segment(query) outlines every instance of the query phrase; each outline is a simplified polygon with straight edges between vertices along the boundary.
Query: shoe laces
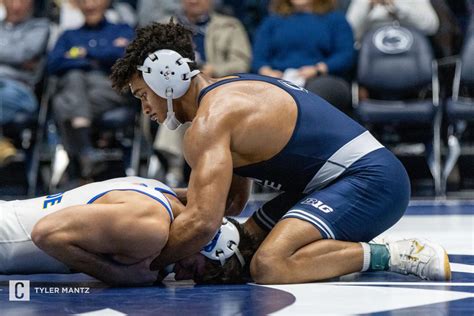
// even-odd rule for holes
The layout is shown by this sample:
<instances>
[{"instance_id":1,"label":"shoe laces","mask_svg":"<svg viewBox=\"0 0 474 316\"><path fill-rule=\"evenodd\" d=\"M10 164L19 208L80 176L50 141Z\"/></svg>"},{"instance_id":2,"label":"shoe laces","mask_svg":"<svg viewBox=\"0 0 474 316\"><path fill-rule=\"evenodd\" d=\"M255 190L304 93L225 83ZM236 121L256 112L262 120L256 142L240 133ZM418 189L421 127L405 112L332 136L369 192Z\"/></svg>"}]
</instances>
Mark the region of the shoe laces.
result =
<instances>
[{"instance_id":1,"label":"shoe laces","mask_svg":"<svg viewBox=\"0 0 474 316\"><path fill-rule=\"evenodd\" d=\"M416 241L412 241L410 247L408 250L400 254L400 264L399 269L404 273L408 274L409 273L419 275L422 279L426 279L427 277L426 269L430 260L430 258L421 253L425 247L425 246Z\"/></svg>"}]
</instances>

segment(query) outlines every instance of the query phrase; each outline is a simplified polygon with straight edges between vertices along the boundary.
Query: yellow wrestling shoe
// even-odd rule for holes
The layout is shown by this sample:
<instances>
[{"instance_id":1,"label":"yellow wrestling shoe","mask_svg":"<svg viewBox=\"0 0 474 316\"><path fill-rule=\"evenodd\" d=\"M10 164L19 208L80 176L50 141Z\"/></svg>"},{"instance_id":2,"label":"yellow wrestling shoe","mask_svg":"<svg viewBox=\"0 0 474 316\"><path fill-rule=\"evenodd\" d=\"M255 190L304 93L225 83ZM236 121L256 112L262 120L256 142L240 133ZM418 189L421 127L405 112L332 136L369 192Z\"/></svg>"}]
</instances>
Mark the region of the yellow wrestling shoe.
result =
<instances>
[{"instance_id":1,"label":"yellow wrestling shoe","mask_svg":"<svg viewBox=\"0 0 474 316\"><path fill-rule=\"evenodd\" d=\"M389 242L386 244L390 252L389 271L405 274L413 274L425 280L438 281L447 281L451 280L451 271L448 256L444 248L438 244L422 239L413 238Z\"/></svg>"}]
</instances>

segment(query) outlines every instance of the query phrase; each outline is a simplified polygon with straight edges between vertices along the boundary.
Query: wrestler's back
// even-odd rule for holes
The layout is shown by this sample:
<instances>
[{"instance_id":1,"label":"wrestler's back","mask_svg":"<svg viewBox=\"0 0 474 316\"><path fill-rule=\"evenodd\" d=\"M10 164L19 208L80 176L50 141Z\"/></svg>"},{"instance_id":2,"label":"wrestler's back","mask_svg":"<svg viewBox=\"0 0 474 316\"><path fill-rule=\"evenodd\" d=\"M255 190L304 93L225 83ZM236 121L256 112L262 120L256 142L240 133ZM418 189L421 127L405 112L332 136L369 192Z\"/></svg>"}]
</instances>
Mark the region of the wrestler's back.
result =
<instances>
[{"instance_id":1,"label":"wrestler's back","mask_svg":"<svg viewBox=\"0 0 474 316\"><path fill-rule=\"evenodd\" d=\"M118 178L100 182L91 183L62 193L25 200L8 201L0 204L0 273L68 273L69 269L61 263L48 255L35 246L31 239L31 233L36 223L47 215L60 211L71 206L90 204L108 192L120 190L140 192L161 201L169 207L169 202L161 192L173 192L170 188L158 181L137 177L127 177L125 178Z\"/></svg>"}]
</instances>

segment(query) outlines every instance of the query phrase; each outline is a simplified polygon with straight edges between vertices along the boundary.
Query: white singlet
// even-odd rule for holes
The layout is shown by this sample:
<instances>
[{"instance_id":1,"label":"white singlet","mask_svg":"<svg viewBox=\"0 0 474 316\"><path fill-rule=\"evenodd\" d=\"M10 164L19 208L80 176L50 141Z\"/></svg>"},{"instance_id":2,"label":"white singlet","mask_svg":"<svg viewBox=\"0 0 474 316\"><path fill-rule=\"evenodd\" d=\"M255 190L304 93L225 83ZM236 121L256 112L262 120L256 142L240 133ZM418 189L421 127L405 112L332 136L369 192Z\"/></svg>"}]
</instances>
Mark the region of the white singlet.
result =
<instances>
[{"instance_id":1,"label":"white singlet","mask_svg":"<svg viewBox=\"0 0 474 316\"><path fill-rule=\"evenodd\" d=\"M175 195L171 188L156 180L137 177L123 177L100 182L91 183L62 193L25 200L0 201L0 274L60 273L70 273L68 267L40 250L31 240L31 233L35 224L45 216L71 206L84 205L92 203L105 194L111 191L133 191L142 193L156 200L164 206L173 221L170 203L162 193Z\"/></svg>"}]
</instances>

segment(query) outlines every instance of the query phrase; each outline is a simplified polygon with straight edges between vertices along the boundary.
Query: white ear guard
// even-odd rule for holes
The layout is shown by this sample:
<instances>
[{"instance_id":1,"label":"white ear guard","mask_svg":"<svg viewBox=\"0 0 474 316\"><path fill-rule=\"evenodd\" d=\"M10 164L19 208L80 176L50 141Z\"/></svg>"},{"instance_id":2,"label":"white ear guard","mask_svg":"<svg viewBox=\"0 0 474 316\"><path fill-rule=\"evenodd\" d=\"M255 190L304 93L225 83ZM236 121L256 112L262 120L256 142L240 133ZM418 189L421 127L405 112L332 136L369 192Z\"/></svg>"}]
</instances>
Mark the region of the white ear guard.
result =
<instances>
[{"instance_id":1,"label":"white ear guard","mask_svg":"<svg viewBox=\"0 0 474 316\"><path fill-rule=\"evenodd\" d=\"M188 63L193 62L188 58L183 58L180 54L175 51L167 49L162 49L150 54L145 60L143 65L137 67L143 74L144 80L151 89L158 95L163 98L168 98L170 95L174 100L184 95L190 86L191 78L198 74L200 70L195 70L191 71Z\"/></svg>"},{"instance_id":2,"label":"white ear guard","mask_svg":"<svg viewBox=\"0 0 474 316\"><path fill-rule=\"evenodd\" d=\"M228 258L235 254L243 267L245 265L245 261L238 248L240 240L239 232L236 226L225 218L223 218L222 225L213 238L201 251L201 254L212 260L220 261L221 265L223 266Z\"/></svg>"},{"instance_id":3,"label":"white ear guard","mask_svg":"<svg viewBox=\"0 0 474 316\"><path fill-rule=\"evenodd\" d=\"M173 109L172 100L182 97L186 93L189 88L192 78L198 74L200 70L195 70L191 71L189 64L194 62L188 58L185 58L175 51L167 49L162 49L150 54L145 60L143 65L137 67L138 70L142 72L143 78L147 85L160 97L167 99L167 104L168 110L167 117L164 124L173 131L182 124L176 119Z\"/></svg>"}]
</instances>

